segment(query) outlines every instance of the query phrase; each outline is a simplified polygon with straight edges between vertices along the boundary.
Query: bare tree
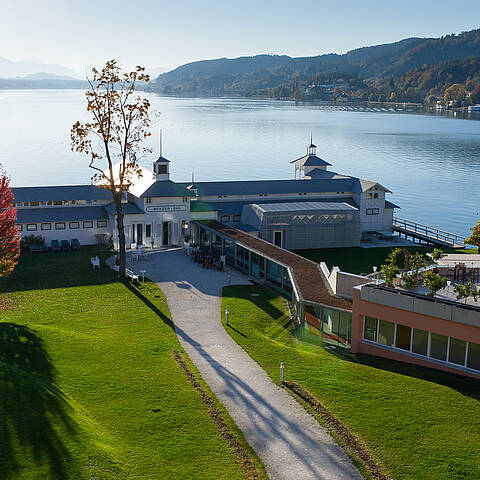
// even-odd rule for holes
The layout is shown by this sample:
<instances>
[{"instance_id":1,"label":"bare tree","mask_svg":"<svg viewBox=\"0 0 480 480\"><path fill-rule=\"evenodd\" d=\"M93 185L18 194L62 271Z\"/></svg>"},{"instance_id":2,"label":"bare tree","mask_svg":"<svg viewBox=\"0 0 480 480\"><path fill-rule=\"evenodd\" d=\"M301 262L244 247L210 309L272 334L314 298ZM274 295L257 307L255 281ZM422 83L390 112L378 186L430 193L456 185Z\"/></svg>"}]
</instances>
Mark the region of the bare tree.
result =
<instances>
[{"instance_id":1,"label":"bare tree","mask_svg":"<svg viewBox=\"0 0 480 480\"><path fill-rule=\"evenodd\" d=\"M141 144L149 135L150 118L149 111L150 105L149 100L134 94L137 81L148 82L149 78L143 67L137 66L134 71L123 73L115 60L109 60L101 71L92 67L92 78L87 78L91 88L86 92L87 102L87 110L91 120L83 124L78 120L73 126L71 132L71 150L83 153L90 157L89 167L95 171L92 181L111 191L116 211L119 249L119 277L122 281L126 280L126 247L124 223L124 214L122 208L122 197L134 177L141 177L141 169L137 162L142 155L152 151Z\"/></svg>"}]
</instances>

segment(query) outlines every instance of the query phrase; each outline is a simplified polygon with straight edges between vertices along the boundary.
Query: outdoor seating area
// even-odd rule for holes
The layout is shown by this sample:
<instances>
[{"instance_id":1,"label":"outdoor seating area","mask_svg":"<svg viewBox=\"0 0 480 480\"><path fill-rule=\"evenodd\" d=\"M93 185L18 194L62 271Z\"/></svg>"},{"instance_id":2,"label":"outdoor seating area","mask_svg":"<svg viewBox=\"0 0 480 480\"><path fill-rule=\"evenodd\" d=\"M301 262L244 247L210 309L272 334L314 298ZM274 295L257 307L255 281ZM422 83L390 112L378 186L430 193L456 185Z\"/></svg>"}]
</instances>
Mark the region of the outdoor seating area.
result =
<instances>
[{"instance_id":1,"label":"outdoor seating area","mask_svg":"<svg viewBox=\"0 0 480 480\"><path fill-rule=\"evenodd\" d=\"M222 255L218 256L213 253L206 250L203 250L197 247L191 249L191 260L200 266L207 269L212 269L216 270L221 271L225 270L225 265L226 257Z\"/></svg>"},{"instance_id":2,"label":"outdoor seating area","mask_svg":"<svg viewBox=\"0 0 480 480\"><path fill-rule=\"evenodd\" d=\"M72 239L71 241L67 240L62 240L60 241L56 240L52 240L49 246L45 243L39 245L37 244L33 244L29 245L30 253L42 253L51 251L52 252L61 252L59 251L68 252L78 250L80 250L81 245L78 239Z\"/></svg>"}]
</instances>

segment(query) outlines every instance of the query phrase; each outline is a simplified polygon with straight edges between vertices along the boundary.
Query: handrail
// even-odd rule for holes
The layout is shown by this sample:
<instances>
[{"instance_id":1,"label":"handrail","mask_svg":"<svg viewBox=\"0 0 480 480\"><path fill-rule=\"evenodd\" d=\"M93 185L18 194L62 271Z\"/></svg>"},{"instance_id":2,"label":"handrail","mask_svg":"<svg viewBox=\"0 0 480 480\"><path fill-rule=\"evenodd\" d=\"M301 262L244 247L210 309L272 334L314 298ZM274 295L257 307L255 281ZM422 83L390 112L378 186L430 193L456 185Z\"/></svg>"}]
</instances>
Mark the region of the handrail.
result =
<instances>
[{"instance_id":1,"label":"handrail","mask_svg":"<svg viewBox=\"0 0 480 480\"><path fill-rule=\"evenodd\" d=\"M393 219L393 226L395 227L402 228L408 232L416 233L426 237L454 245L463 245L466 238L460 235L454 234L437 228L424 225L420 223L411 221L407 219L395 216Z\"/></svg>"}]
</instances>

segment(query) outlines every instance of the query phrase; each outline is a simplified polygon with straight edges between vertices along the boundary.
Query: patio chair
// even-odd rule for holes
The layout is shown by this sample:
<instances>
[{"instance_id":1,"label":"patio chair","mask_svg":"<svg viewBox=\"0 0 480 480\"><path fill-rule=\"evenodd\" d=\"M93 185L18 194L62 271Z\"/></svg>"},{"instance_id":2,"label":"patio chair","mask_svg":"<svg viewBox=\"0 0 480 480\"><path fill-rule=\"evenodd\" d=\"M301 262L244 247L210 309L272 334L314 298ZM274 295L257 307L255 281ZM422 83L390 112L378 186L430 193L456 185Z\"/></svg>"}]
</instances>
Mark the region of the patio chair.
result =
<instances>
[{"instance_id":1,"label":"patio chair","mask_svg":"<svg viewBox=\"0 0 480 480\"><path fill-rule=\"evenodd\" d=\"M97 268L100 269L100 261L98 256L97 256L90 259L91 260L91 264L93 269Z\"/></svg>"},{"instance_id":2,"label":"patio chair","mask_svg":"<svg viewBox=\"0 0 480 480\"><path fill-rule=\"evenodd\" d=\"M33 245L33 244L29 246L29 248L31 253L37 253L41 250L39 250L39 246L37 245Z\"/></svg>"},{"instance_id":3,"label":"patio chair","mask_svg":"<svg viewBox=\"0 0 480 480\"><path fill-rule=\"evenodd\" d=\"M80 250L80 243L78 239L72 239L71 242L71 246L72 250Z\"/></svg>"},{"instance_id":4,"label":"patio chair","mask_svg":"<svg viewBox=\"0 0 480 480\"><path fill-rule=\"evenodd\" d=\"M61 249L60 244L58 240L52 240L51 243L51 250L54 251L60 251Z\"/></svg>"},{"instance_id":5,"label":"patio chair","mask_svg":"<svg viewBox=\"0 0 480 480\"><path fill-rule=\"evenodd\" d=\"M62 240L60 243L62 252L63 251L69 251L71 250L71 246L69 241L67 240Z\"/></svg>"}]
</instances>

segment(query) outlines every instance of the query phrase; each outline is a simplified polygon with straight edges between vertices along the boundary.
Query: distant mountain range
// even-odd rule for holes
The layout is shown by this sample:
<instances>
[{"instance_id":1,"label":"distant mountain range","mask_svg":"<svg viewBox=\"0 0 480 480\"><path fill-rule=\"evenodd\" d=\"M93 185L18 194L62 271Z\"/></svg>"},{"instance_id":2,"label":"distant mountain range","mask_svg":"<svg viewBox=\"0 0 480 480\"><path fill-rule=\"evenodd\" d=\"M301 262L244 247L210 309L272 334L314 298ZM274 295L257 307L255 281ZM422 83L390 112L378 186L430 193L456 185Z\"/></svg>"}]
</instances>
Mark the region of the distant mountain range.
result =
<instances>
[{"instance_id":1,"label":"distant mountain range","mask_svg":"<svg viewBox=\"0 0 480 480\"><path fill-rule=\"evenodd\" d=\"M37 60L15 61L0 56L0 78L11 78L22 77L39 74L46 75L65 76L78 79L78 72L63 66L55 64L45 64Z\"/></svg>"},{"instance_id":2,"label":"distant mountain range","mask_svg":"<svg viewBox=\"0 0 480 480\"><path fill-rule=\"evenodd\" d=\"M446 36L439 38L409 38L393 43L360 48L341 54L328 54L309 57L296 57L269 55L261 55L231 59L223 58L189 63L159 76L148 88L164 94L184 96L236 95L269 94L276 88L290 85L306 87L320 74L338 74L338 76L354 76L364 81L366 87L370 86L376 81L382 83L388 79L393 81L407 72L453 60L480 56L480 29Z\"/></svg>"}]
</instances>

